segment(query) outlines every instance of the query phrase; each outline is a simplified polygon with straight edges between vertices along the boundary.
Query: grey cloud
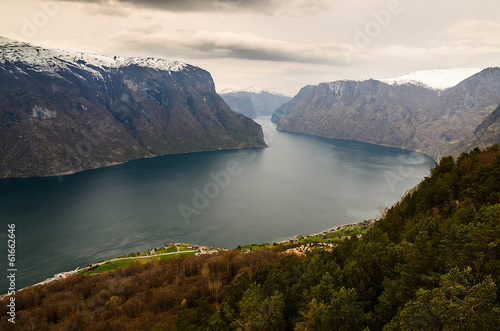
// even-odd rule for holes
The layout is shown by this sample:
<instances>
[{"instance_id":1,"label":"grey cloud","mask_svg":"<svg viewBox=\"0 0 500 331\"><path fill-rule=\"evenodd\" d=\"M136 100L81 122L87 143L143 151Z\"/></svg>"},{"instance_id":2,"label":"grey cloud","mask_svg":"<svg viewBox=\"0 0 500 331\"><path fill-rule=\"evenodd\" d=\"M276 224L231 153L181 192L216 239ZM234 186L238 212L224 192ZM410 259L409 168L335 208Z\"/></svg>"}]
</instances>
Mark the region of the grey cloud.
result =
<instances>
[{"instance_id":1,"label":"grey cloud","mask_svg":"<svg viewBox=\"0 0 500 331\"><path fill-rule=\"evenodd\" d=\"M157 9L176 12L201 12L234 9L238 7L250 5L246 1L234 0L216 0L212 1L210 0L206 1L202 0L147 0L143 1L139 0L118 0L118 2L138 7L141 7L149 9ZM260 0L252 0L254 1L249 1L250 3L261 2Z\"/></svg>"},{"instance_id":2,"label":"grey cloud","mask_svg":"<svg viewBox=\"0 0 500 331\"><path fill-rule=\"evenodd\" d=\"M328 0L264 0L58 0L62 2L76 2L103 5L116 4L122 4L126 6L175 12L213 12L221 14L244 11L257 12L271 15L280 14L292 15L297 16L306 15L324 10L330 6Z\"/></svg>"},{"instance_id":3,"label":"grey cloud","mask_svg":"<svg viewBox=\"0 0 500 331\"><path fill-rule=\"evenodd\" d=\"M190 31L185 30L172 34L166 34L162 33L145 35L135 30L130 30L126 33L114 38L118 48L126 45L127 49L139 49L146 50L150 53L163 57L171 58L172 56L192 58L229 58L253 60L268 61L325 64L337 64L342 63L343 59L341 48L335 44L317 44L299 45L284 41L261 38L253 34L239 34L230 32Z\"/></svg>"}]
</instances>

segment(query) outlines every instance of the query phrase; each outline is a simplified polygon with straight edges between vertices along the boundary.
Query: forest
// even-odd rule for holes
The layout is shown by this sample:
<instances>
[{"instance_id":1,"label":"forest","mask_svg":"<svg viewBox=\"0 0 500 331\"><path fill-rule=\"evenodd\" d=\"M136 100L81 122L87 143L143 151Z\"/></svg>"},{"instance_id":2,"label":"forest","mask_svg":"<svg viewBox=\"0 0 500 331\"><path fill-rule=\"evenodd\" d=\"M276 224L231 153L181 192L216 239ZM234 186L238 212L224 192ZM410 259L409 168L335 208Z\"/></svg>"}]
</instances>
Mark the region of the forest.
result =
<instances>
[{"instance_id":1,"label":"forest","mask_svg":"<svg viewBox=\"0 0 500 331\"><path fill-rule=\"evenodd\" d=\"M286 244L245 254L233 250L212 255L179 257L141 264L135 263L127 267L94 275L78 275L44 286L30 287L16 293L16 325L7 321L7 298L0 306L0 313L4 316L0 321L0 330L329 330L500 330L500 145L495 145L484 150L476 149L457 158L445 157L431 170L431 174L387 211L382 218L361 235L337 241L334 248L316 248L305 255L285 254Z\"/></svg>"}]
</instances>

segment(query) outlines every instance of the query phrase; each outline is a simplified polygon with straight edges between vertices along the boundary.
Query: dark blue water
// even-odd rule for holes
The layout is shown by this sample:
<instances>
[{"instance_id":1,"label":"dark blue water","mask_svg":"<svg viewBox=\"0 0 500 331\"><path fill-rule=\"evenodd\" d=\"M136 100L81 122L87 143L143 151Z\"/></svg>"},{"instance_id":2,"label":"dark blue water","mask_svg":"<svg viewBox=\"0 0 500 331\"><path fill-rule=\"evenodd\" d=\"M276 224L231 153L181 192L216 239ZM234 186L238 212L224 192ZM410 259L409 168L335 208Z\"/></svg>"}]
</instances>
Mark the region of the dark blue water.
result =
<instances>
[{"instance_id":1,"label":"dark blue water","mask_svg":"<svg viewBox=\"0 0 500 331\"><path fill-rule=\"evenodd\" d=\"M18 288L44 280L58 272L71 270L89 263L174 242L183 242L232 248L244 244L278 241L295 235L317 232L338 225L378 217L380 206L390 206L399 200L402 195L427 175L434 161L426 155L403 150L350 141L324 139L305 135L277 132L269 119L260 119L259 123L263 126L269 148L187 154L133 161L126 164L60 177L0 180L0 265L1 275L0 292L7 293L7 224L16 224L16 260Z\"/></svg>"}]
</instances>

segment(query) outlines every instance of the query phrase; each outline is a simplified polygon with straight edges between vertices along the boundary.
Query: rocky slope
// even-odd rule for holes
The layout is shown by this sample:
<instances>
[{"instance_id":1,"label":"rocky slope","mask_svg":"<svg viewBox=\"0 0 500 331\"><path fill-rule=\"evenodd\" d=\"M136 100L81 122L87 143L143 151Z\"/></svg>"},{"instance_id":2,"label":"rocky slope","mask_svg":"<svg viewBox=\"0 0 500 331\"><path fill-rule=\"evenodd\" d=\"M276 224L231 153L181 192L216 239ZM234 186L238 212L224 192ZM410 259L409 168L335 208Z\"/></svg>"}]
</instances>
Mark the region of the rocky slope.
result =
<instances>
[{"instance_id":1,"label":"rocky slope","mask_svg":"<svg viewBox=\"0 0 500 331\"><path fill-rule=\"evenodd\" d=\"M474 131L470 137L465 139L460 143L459 148L466 151L471 150L477 147L481 148L485 148L490 145L500 143L500 103L495 110L489 115L486 118Z\"/></svg>"},{"instance_id":2,"label":"rocky slope","mask_svg":"<svg viewBox=\"0 0 500 331\"><path fill-rule=\"evenodd\" d=\"M418 149L438 157L445 155L457 156L466 150L459 148L463 141L473 139L475 129L493 112L500 102L500 68L488 68L464 80L455 86L442 92L437 102L426 112L419 129L419 134L408 147L412 149Z\"/></svg>"},{"instance_id":3,"label":"rocky slope","mask_svg":"<svg viewBox=\"0 0 500 331\"><path fill-rule=\"evenodd\" d=\"M220 94L233 111L243 114L248 117L253 118L263 115L272 115L274 111L286 102L290 101L291 97L284 95L280 93L252 88L249 89L233 91L222 91Z\"/></svg>"},{"instance_id":4,"label":"rocky slope","mask_svg":"<svg viewBox=\"0 0 500 331\"><path fill-rule=\"evenodd\" d=\"M109 57L51 50L0 37L0 177L40 176L64 174L121 163L134 159L178 153L265 146L261 127L249 119L232 111L217 93L211 75L205 70L186 64L158 59Z\"/></svg>"},{"instance_id":5,"label":"rocky slope","mask_svg":"<svg viewBox=\"0 0 500 331\"><path fill-rule=\"evenodd\" d=\"M422 151L437 158L445 154L459 155L464 150L465 140L473 140L476 128L490 115L500 102L500 68L488 68L466 79L455 86L443 91L432 89L422 84L399 84L390 85L377 80L357 81L340 81L304 87L292 100L275 111L272 120L279 125L277 129L317 135L330 138L349 139Z\"/></svg>"},{"instance_id":6,"label":"rocky slope","mask_svg":"<svg viewBox=\"0 0 500 331\"><path fill-rule=\"evenodd\" d=\"M302 88L301 88L297 95L296 95L289 101L285 103L274 111L271 118L272 122L277 123L283 118L290 114L291 111L296 107L302 107L306 105L308 101L304 99L312 92L315 86L311 85L308 85Z\"/></svg>"}]
</instances>

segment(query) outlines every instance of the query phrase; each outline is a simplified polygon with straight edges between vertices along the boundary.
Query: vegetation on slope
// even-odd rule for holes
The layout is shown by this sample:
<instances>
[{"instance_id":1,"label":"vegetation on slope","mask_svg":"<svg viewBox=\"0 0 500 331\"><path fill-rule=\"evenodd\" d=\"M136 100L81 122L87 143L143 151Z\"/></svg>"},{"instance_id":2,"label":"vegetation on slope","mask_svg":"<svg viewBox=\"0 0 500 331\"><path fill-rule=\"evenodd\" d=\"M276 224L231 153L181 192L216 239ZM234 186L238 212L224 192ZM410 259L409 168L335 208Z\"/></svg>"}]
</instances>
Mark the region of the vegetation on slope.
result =
<instances>
[{"instance_id":1,"label":"vegetation on slope","mask_svg":"<svg viewBox=\"0 0 500 331\"><path fill-rule=\"evenodd\" d=\"M468 154L463 154L455 161L452 157L443 158L422 183L388 211L386 216L362 235L338 241L333 250L316 249L302 256L279 253L279 248L258 250L247 254L231 251L212 256L182 257L143 264L136 264L99 275L80 275L42 287L29 288L16 294L17 312L16 326L22 325L24 329L109 330L391 330L467 330L500 329L500 186L500 149L498 145L483 151L477 149ZM0 321L0 329L15 329L5 318ZM0 305L0 313L6 316L6 305Z\"/></svg>"}]
</instances>

